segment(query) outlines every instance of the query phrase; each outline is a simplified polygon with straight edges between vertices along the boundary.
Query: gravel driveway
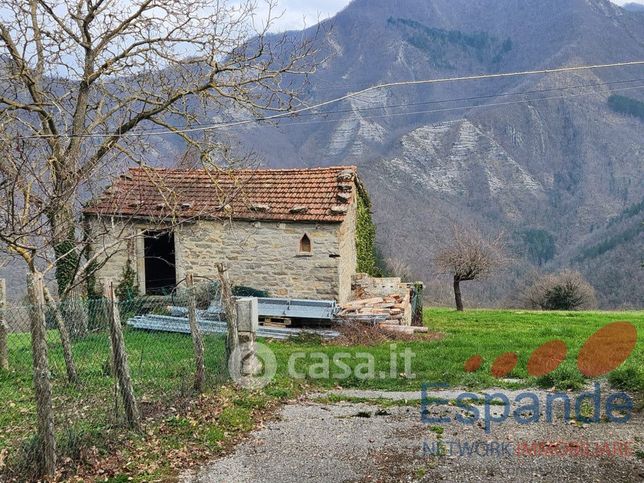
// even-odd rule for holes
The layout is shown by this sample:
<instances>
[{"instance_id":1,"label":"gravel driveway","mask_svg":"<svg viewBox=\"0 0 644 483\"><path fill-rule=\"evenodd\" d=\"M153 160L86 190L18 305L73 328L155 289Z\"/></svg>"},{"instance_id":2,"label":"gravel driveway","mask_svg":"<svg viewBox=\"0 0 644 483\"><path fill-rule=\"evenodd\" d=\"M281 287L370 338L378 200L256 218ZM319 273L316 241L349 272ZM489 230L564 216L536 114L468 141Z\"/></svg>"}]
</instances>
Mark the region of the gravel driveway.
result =
<instances>
[{"instance_id":1,"label":"gravel driveway","mask_svg":"<svg viewBox=\"0 0 644 483\"><path fill-rule=\"evenodd\" d=\"M229 455L202 468L197 473L183 475L182 481L209 482L262 482L433 481L585 481L644 481L644 422L641 412L625 424L603 422L587 424L564 422L556 417L553 424L544 422L522 425L511 419L494 427L486 434L482 423L466 425L453 422L441 425L421 423L420 406L411 400L418 399L419 393L394 393L343 391L343 395L355 398L410 400L410 405L386 406L375 401L324 403L313 396L308 400L284 406L276 419L254 432ZM463 413L463 409L444 405L428 407L427 415L452 418ZM432 396L453 399L456 392L432 392ZM492 406L492 415L503 413L504 406ZM531 449L537 452L520 456L517 451Z\"/></svg>"}]
</instances>

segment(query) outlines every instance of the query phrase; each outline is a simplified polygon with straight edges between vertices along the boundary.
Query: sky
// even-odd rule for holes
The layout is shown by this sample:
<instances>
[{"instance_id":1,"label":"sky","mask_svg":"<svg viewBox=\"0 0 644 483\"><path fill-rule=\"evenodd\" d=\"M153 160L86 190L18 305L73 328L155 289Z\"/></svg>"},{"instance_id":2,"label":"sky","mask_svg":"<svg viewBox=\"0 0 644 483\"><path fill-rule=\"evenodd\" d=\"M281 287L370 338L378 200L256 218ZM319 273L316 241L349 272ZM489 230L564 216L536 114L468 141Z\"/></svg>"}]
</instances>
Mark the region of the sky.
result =
<instances>
[{"instance_id":1,"label":"sky","mask_svg":"<svg viewBox=\"0 0 644 483\"><path fill-rule=\"evenodd\" d=\"M321 20L331 17L341 10L350 3L350 0L278 0L279 4L277 10L273 13L273 17L280 15L280 18L275 20L273 30L279 31L290 30L297 30L317 24ZM262 2L258 2L258 7L261 13L262 8L261 6Z\"/></svg>"},{"instance_id":2,"label":"sky","mask_svg":"<svg viewBox=\"0 0 644 483\"><path fill-rule=\"evenodd\" d=\"M274 30L279 31L301 29L306 26L310 26L315 24L320 20L331 17L351 2L348 0L279 0L279 13L284 12L282 16L275 22ZM620 5L631 2L644 4L644 0L612 0L616 3Z\"/></svg>"}]
</instances>

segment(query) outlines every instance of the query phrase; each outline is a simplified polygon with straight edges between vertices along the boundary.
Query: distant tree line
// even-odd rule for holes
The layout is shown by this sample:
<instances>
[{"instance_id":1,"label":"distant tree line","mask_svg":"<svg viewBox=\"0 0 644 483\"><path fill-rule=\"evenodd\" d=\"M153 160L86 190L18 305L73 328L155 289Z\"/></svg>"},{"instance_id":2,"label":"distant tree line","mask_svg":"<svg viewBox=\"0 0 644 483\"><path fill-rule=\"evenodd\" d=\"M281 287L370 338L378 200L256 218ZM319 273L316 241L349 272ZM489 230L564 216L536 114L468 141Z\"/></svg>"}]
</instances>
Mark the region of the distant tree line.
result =
<instances>
[{"instance_id":1,"label":"distant tree line","mask_svg":"<svg viewBox=\"0 0 644 483\"><path fill-rule=\"evenodd\" d=\"M542 229L534 229L530 228L519 232L518 236L525 252L526 258L532 263L541 266L554 258L556 252L555 237L549 232Z\"/></svg>"},{"instance_id":2,"label":"distant tree line","mask_svg":"<svg viewBox=\"0 0 644 483\"><path fill-rule=\"evenodd\" d=\"M487 60L494 64L501 61L504 55L511 51L513 47L512 39L508 38L503 41L483 31L468 33L457 30L448 30L429 27L415 20L389 17L388 21L390 25L406 27L412 31L407 35L405 40L415 47L429 54L432 62L438 67L449 68L455 68L447 59L446 46L450 45L458 47L471 53L482 63Z\"/></svg>"},{"instance_id":3,"label":"distant tree line","mask_svg":"<svg viewBox=\"0 0 644 483\"><path fill-rule=\"evenodd\" d=\"M635 225L630 227L617 234L590 247L583 249L580 254L574 260L575 262L579 262L589 258L595 258L633 239L641 233L644 232L644 225L640 224Z\"/></svg>"},{"instance_id":4,"label":"distant tree line","mask_svg":"<svg viewBox=\"0 0 644 483\"><path fill-rule=\"evenodd\" d=\"M611 109L616 112L633 116L638 118L644 121L644 102L628 97L620 95L611 95L608 100L608 104Z\"/></svg>"}]
</instances>

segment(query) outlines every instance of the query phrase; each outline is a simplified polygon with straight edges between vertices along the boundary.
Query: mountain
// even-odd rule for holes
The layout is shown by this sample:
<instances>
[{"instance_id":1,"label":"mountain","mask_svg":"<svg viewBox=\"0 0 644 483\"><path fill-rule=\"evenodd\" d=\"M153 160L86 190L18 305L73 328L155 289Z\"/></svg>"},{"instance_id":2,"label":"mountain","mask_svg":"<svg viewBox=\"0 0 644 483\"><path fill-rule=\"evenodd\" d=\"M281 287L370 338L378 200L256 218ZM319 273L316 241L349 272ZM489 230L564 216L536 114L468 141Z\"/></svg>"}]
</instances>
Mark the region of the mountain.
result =
<instances>
[{"instance_id":1,"label":"mountain","mask_svg":"<svg viewBox=\"0 0 644 483\"><path fill-rule=\"evenodd\" d=\"M638 267L644 250L641 211L631 219L631 237L617 238L615 219L644 200L644 121L627 109L618 109L608 99L616 95L637 107L644 100L644 66L625 67L474 81L449 82L369 91L320 110L324 115L307 113L274 126L249 127L235 134L243 145L260 153L271 166L357 164L372 196L379 243L384 256L400 258L414 269L415 276L431 283L429 293L442 293L432 261L439 245L447 242L451 223L471 223L490 233L505 232L514 243L518 266L487 285L472 286L472 302L488 305L508 302L520 277L532 267L530 233L545 233L554 243L552 258L542 263L541 269L580 268L597 289L602 307L644 306L644 271ZM376 84L638 60L644 60L644 17L603 0L354 0L347 8L321 26L330 33L316 38L323 63L308 80L303 100L311 104L351 93ZM598 256L582 257L592 246L613 240L615 246ZM314 37L316 29L291 33L293 38Z\"/></svg>"},{"instance_id":2,"label":"mountain","mask_svg":"<svg viewBox=\"0 0 644 483\"><path fill-rule=\"evenodd\" d=\"M644 157L644 65L616 68L411 85L372 90L277 123L249 124L218 132L241 150L257 152L272 167L357 164L371 195L381 254L408 264L415 277L428 283L427 295L433 303L451 303L450 285L432 264L439 246L448 242L452 224L472 224L491 234L505 233L516 263L486 283L470 283L463 289L469 305L510 305L516 302L517 290L535 270L557 270L568 266L581 270L597 290L601 307L644 307L643 233ZM603 0L355 0L333 18L307 30L286 33L294 43L307 38L317 47L319 66L305 81L291 79L301 87L303 103L311 105L380 84L644 60L644 15ZM160 139L156 143L158 161L166 163L184 150L181 143ZM213 119L240 119L244 113L213 111ZM147 155L154 157L154 144Z\"/></svg>"},{"instance_id":3,"label":"mountain","mask_svg":"<svg viewBox=\"0 0 644 483\"><path fill-rule=\"evenodd\" d=\"M622 6L625 10L633 12L644 12L644 4L634 3L627 3Z\"/></svg>"}]
</instances>

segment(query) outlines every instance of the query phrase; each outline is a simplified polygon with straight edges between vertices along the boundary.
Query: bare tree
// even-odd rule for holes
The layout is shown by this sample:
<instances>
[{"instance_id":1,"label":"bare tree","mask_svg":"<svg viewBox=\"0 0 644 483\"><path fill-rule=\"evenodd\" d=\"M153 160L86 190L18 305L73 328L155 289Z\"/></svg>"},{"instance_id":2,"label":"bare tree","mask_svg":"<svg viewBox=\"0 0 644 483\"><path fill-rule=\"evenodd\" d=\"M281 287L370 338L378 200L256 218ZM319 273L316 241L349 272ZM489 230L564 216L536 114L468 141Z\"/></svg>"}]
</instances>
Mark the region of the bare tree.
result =
<instances>
[{"instance_id":1,"label":"bare tree","mask_svg":"<svg viewBox=\"0 0 644 483\"><path fill-rule=\"evenodd\" d=\"M0 21L0 159L0 239L5 251L24 260L30 272L55 270L59 296L64 299L91 266L82 262L88 244L77 224L84 201L102 189L110 178L126 166L157 162L150 144L160 137L172 134L200 153L199 161L206 166L215 163L212 154L221 146L204 124L262 116L268 111L284 111L294 106L298 83L293 75L311 71L311 43L285 35L266 38L276 0L267 0L268 19L260 25L256 22L256 2L224 0L131 0L5 0Z\"/></svg>"},{"instance_id":2,"label":"bare tree","mask_svg":"<svg viewBox=\"0 0 644 483\"><path fill-rule=\"evenodd\" d=\"M0 253L22 261L33 278L55 273L59 299L66 299L115 252L141 234L131 229L133 219L93 216L91 229L83 229L80 219L86 202L102 192L115 176L131 166L147 167L161 163L154 147L163 138L173 136L199 154L198 161L207 170L229 169L219 165L222 143L212 125L261 117L269 113L287 111L297 104L298 77L313 70L311 41L287 35L268 37L276 0L266 0L268 14L266 22L256 23L257 2L246 0L44 0L3 0L0 21ZM35 378L39 408L51 407L51 392L46 379L46 349L34 336ZM47 473L54 473L52 412L39 418L42 434L47 435L43 449ZM149 221L164 229L185 221L170 209L157 219ZM112 340L120 348L123 342L118 333L117 311L111 306ZM159 188L170 208L176 197L159 181ZM139 419L134 408L127 418L134 427ZM127 386L127 376L116 369L121 387ZM32 326L42 332L42 321L34 316ZM62 334L67 331L57 316Z\"/></svg>"},{"instance_id":3,"label":"bare tree","mask_svg":"<svg viewBox=\"0 0 644 483\"><path fill-rule=\"evenodd\" d=\"M494 239L485 237L476 229L452 225L452 236L448 244L440 249L436 258L436 263L440 271L452 276L456 308L460 312L464 309L460 285L461 282L483 279L504 265L507 261L501 235Z\"/></svg>"}]
</instances>

